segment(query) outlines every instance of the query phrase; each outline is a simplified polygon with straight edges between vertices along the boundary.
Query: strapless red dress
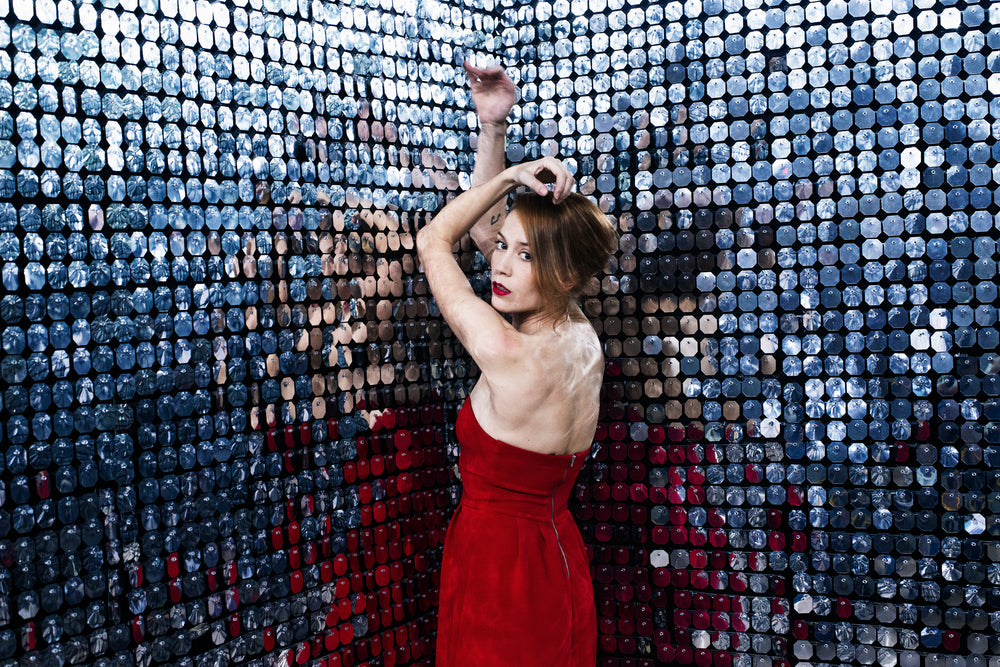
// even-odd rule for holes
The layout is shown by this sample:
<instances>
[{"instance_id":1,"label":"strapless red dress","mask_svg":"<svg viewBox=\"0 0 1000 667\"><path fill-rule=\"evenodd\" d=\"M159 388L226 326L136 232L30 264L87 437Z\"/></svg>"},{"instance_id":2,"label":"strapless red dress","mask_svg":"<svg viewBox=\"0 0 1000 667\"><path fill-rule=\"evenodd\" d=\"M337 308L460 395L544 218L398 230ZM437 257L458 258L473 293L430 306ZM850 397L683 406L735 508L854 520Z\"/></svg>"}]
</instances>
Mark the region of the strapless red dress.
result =
<instances>
[{"instance_id":1,"label":"strapless red dress","mask_svg":"<svg viewBox=\"0 0 1000 667\"><path fill-rule=\"evenodd\" d=\"M566 505L569 495L587 454L550 455L523 449L492 438L482 430L467 399L458 413L455 430L461 447L459 465L463 489L461 500L448 526L443 550L436 645L436 667L593 667L596 663L597 619L587 553L578 528Z\"/></svg>"}]
</instances>

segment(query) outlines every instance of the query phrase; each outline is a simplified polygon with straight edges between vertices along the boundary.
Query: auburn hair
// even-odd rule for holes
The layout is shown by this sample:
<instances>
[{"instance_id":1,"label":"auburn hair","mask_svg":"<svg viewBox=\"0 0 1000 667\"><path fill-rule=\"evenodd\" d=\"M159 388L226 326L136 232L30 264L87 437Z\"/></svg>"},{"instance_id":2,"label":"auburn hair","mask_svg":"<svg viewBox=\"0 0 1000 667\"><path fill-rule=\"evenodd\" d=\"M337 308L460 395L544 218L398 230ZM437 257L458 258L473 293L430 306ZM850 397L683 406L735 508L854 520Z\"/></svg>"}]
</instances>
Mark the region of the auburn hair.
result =
<instances>
[{"instance_id":1,"label":"auburn hair","mask_svg":"<svg viewBox=\"0 0 1000 667\"><path fill-rule=\"evenodd\" d=\"M592 278L606 269L611 255L617 247L618 235L605 214L588 197L574 192L558 204L554 204L550 197L544 197L532 192L522 192L515 195L510 211L516 211L523 225L532 257L532 279L544 299L543 315L557 322L569 314L571 300L579 296Z\"/></svg>"}]
</instances>

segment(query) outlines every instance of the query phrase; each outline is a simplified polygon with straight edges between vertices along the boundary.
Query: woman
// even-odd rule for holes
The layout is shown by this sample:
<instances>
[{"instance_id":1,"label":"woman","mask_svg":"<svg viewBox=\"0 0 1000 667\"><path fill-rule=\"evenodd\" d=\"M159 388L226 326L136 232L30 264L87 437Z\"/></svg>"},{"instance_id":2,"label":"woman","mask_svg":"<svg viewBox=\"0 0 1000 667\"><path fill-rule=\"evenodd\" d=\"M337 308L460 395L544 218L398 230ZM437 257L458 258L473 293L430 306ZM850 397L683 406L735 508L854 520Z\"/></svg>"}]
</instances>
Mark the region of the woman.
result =
<instances>
[{"instance_id":1,"label":"woman","mask_svg":"<svg viewBox=\"0 0 1000 667\"><path fill-rule=\"evenodd\" d=\"M503 170L503 122L512 103L512 85L499 67L482 70L466 65L482 127L472 188L452 201L417 236L418 254L433 295L445 320L482 372L459 414L455 428L461 447L459 467L463 484L462 500L449 525L444 547L439 602L436 666L593 666L596 662L596 615L586 550L566 502L591 445L597 422L604 361L599 339L576 301L588 281L605 267L616 242L616 233L599 209L584 196L572 193L573 178L557 159L545 158ZM492 304L479 300L452 254L453 245L469 232L491 265ZM521 185L534 191L517 196L509 213L502 213L506 195ZM489 104L506 94L511 104Z\"/></svg>"}]
</instances>

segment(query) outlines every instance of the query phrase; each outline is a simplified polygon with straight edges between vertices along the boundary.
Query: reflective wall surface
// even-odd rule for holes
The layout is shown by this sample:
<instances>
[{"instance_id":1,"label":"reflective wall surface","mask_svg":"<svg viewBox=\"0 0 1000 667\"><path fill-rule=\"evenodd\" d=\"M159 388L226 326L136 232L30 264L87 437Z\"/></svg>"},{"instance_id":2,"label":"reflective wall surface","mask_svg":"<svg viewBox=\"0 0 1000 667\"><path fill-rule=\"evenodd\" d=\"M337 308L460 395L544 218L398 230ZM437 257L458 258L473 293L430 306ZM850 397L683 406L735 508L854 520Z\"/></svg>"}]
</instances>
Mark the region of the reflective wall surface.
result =
<instances>
[{"instance_id":1,"label":"reflective wall surface","mask_svg":"<svg viewBox=\"0 0 1000 667\"><path fill-rule=\"evenodd\" d=\"M707 0L669 3L596 0L497 3L112 0L99 4L46 0L0 0L0 441L0 665L432 664L437 577L444 531L460 492L452 420L477 372L436 312L413 253L413 231L469 180L476 127L460 62L493 54L515 78L522 96L508 131L509 161L559 154L620 229L621 246L604 278L584 299L609 356L599 440L570 504L592 551L602 665L685 664L750 667L797 664L984 665L1000 652L1000 451L996 262L997 212L999 13L974 2ZM460 259L486 294L486 264L468 246Z\"/></svg>"},{"instance_id":2,"label":"reflective wall surface","mask_svg":"<svg viewBox=\"0 0 1000 667\"><path fill-rule=\"evenodd\" d=\"M996 266L999 103L996 99L1000 16L995 7L969 3L891 0L812 2L709 0L670 3L580 0L530 3L504 11L501 49L509 68L519 61L523 100L509 158L555 153L574 162L588 192L618 221L622 245L610 272L585 302L604 336L609 362L600 449L577 488L576 511L594 555L602 653L610 664L772 665L777 664L983 665L996 660L1000 605L997 506L1000 489L1000 423Z\"/></svg>"},{"instance_id":3,"label":"reflective wall surface","mask_svg":"<svg viewBox=\"0 0 1000 667\"><path fill-rule=\"evenodd\" d=\"M138 1L0 0L0 343L0 440L0 665L431 664L440 547L449 514L448 408L463 396L471 369L443 328L415 262L414 227L443 200L440 191L470 169L467 99L453 79L460 51L494 49L495 19L480 6L450 7L434 2Z\"/></svg>"}]
</instances>

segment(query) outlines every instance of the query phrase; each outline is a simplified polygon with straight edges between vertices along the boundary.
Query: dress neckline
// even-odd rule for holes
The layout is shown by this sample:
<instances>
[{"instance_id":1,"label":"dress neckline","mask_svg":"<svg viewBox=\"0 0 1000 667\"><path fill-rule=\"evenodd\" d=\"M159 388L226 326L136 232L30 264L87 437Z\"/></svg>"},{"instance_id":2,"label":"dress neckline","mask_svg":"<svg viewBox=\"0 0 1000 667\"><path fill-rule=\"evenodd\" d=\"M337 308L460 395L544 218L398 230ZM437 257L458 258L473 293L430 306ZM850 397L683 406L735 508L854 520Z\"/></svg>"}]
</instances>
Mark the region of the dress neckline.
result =
<instances>
[{"instance_id":1,"label":"dress neckline","mask_svg":"<svg viewBox=\"0 0 1000 667\"><path fill-rule=\"evenodd\" d=\"M477 417L471 404L471 396L467 396L462 408L467 408L469 412L477 430L488 439L494 442L516 450L547 459L563 460L574 459L579 456L586 454L586 452L579 452L568 454L557 454L545 453L511 444L493 437L485 431L479 422Z\"/></svg>"}]
</instances>

